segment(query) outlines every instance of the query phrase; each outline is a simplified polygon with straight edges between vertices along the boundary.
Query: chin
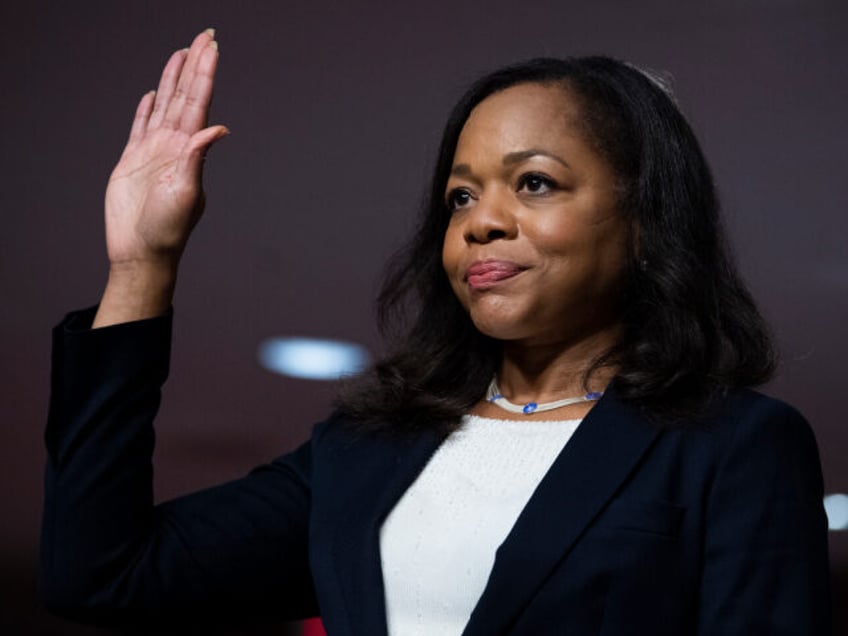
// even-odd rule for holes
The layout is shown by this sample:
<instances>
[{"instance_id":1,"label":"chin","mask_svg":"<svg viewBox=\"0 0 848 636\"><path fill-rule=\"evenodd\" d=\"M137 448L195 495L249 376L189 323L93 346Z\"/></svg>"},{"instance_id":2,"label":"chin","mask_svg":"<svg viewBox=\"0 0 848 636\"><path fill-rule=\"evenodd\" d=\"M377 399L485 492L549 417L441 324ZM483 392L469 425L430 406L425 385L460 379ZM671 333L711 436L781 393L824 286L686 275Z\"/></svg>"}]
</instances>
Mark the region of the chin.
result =
<instances>
[{"instance_id":1,"label":"chin","mask_svg":"<svg viewBox=\"0 0 848 636\"><path fill-rule=\"evenodd\" d=\"M498 340L512 340L521 339L523 332L519 322L506 319L502 316L492 317L488 316L484 317L477 317L472 314L471 317L473 323L479 332L488 337Z\"/></svg>"}]
</instances>

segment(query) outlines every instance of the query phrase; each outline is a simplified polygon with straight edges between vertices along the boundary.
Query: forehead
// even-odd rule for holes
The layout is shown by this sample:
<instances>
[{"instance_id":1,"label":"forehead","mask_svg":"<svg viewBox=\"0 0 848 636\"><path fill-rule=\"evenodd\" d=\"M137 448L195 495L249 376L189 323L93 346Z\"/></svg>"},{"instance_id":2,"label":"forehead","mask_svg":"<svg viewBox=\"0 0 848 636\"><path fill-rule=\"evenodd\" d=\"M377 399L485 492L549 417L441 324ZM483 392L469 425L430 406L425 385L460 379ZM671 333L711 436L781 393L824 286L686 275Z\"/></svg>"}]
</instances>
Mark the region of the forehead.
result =
<instances>
[{"instance_id":1,"label":"forehead","mask_svg":"<svg viewBox=\"0 0 848 636\"><path fill-rule=\"evenodd\" d=\"M507 88L486 98L473 109L461 132L457 147L458 155L470 145L529 145L533 147L555 143L558 138L578 136L579 109L573 96L562 85L550 84L526 83Z\"/></svg>"}]
</instances>

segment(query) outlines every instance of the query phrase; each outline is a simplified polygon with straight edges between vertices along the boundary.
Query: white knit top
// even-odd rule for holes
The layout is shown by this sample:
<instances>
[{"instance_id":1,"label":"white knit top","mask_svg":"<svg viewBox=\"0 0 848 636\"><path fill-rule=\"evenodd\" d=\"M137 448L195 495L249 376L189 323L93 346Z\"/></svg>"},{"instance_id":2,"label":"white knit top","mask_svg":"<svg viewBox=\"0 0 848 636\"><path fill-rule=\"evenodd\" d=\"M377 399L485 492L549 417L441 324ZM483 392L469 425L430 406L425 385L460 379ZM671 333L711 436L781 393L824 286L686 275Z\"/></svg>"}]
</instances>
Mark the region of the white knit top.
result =
<instances>
[{"instance_id":1,"label":"white knit top","mask_svg":"<svg viewBox=\"0 0 848 636\"><path fill-rule=\"evenodd\" d=\"M530 497L579 424L580 420L554 421L499 420L465 415L459 429L448 437L386 518L379 534L388 628L390 636L441 635L460 634L485 587L495 559L495 552L507 536Z\"/></svg>"}]
</instances>

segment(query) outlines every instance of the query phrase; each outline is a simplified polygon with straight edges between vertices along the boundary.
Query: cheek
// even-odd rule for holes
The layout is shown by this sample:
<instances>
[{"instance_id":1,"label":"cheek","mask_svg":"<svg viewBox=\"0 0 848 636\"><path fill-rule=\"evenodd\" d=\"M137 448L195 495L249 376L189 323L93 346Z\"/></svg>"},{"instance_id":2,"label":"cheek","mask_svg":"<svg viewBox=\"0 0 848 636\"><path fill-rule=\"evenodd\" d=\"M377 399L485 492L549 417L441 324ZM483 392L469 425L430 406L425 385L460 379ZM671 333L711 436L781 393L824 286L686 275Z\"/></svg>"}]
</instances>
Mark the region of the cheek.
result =
<instances>
[{"instance_id":1,"label":"cheek","mask_svg":"<svg viewBox=\"0 0 848 636\"><path fill-rule=\"evenodd\" d=\"M450 248L446 235L444 241L443 239L441 258L442 262L442 266L446 273L450 276L450 265L451 259Z\"/></svg>"},{"instance_id":2,"label":"cheek","mask_svg":"<svg viewBox=\"0 0 848 636\"><path fill-rule=\"evenodd\" d=\"M466 244L462 231L454 226L449 226L445 234L442 247L442 266L454 295L466 311L470 311L471 300L470 291L464 280L464 270L467 264L464 260Z\"/></svg>"},{"instance_id":3,"label":"cheek","mask_svg":"<svg viewBox=\"0 0 848 636\"><path fill-rule=\"evenodd\" d=\"M598 248L599 254L605 268L609 271L620 275L623 271L628 258L628 234L624 225L619 225L611 231L603 236Z\"/></svg>"},{"instance_id":4,"label":"cheek","mask_svg":"<svg viewBox=\"0 0 848 636\"><path fill-rule=\"evenodd\" d=\"M442 246L442 266L452 283L458 267L458 262L460 254L460 250L457 241L457 231L449 226L445 233Z\"/></svg>"},{"instance_id":5,"label":"cheek","mask_svg":"<svg viewBox=\"0 0 848 636\"><path fill-rule=\"evenodd\" d=\"M587 240L591 240L580 226L559 220L554 220L543 224L539 224L533 228L533 235L528 235L535 249L539 254L552 263L557 263L561 265L579 256L587 248L591 249L587 244Z\"/></svg>"}]
</instances>

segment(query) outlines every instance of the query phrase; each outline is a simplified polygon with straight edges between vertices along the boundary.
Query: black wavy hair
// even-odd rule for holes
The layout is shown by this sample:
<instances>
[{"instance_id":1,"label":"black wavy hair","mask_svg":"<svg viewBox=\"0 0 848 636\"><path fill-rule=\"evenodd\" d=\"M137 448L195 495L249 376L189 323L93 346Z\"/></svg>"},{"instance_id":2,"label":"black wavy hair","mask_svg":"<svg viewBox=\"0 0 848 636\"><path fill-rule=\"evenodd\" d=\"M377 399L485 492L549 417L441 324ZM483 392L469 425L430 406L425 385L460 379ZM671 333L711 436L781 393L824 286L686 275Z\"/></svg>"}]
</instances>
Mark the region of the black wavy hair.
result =
<instances>
[{"instance_id":1,"label":"black wavy hair","mask_svg":"<svg viewBox=\"0 0 848 636\"><path fill-rule=\"evenodd\" d=\"M443 199L460 132L474 107L491 94L525 82L559 86L578 103L580 125L587 141L611 164L620 182L620 209L630 228L629 253L624 275L621 336L615 345L591 365L584 379L603 366L616 367L614 383L617 395L667 423L700 411L713 394L766 381L774 371L776 356L767 327L733 263L719 215L719 205L710 170L692 130L661 80L630 65L607 57L596 56L564 59L539 58L497 70L474 83L453 109L445 127L431 186L414 235L390 262L378 300L378 325L390 344L389 352L364 375L342 387L337 407L367 428L403 430L434 428L450 431L464 414L482 398L500 360L500 343L479 333L453 293L441 263L442 242L451 214Z\"/></svg>"}]
</instances>

